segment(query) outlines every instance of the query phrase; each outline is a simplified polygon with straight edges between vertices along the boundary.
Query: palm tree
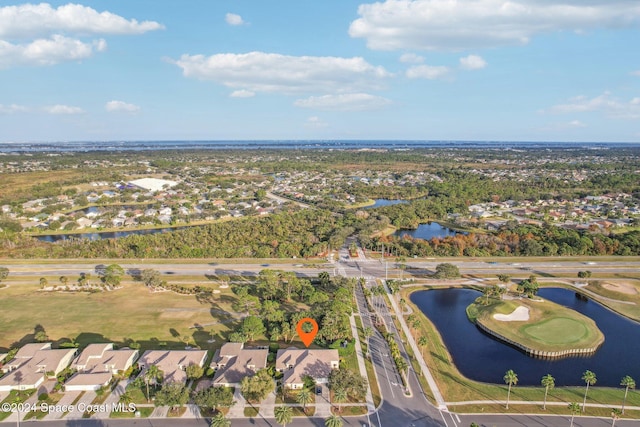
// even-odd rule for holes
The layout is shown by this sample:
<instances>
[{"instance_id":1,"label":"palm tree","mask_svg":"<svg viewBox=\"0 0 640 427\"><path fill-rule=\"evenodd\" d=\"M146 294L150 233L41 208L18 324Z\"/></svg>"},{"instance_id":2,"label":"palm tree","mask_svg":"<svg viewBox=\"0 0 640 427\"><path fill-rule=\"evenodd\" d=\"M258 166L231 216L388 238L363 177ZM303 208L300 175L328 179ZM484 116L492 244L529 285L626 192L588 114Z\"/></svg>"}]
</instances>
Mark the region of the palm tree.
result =
<instances>
[{"instance_id":1,"label":"palm tree","mask_svg":"<svg viewBox=\"0 0 640 427\"><path fill-rule=\"evenodd\" d=\"M211 427L230 427L231 425L231 420L227 419L224 414L225 413L219 412L211 419Z\"/></svg>"},{"instance_id":2,"label":"palm tree","mask_svg":"<svg viewBox=\"0 0 640 427\"><path fill-rule=\"evenodd\" d=\"M293 412L291 407L287 406L279 406L274 409L274 413L275 417L277 423L285 426L292 421L293 416Z\"/></svg>"},{"instance_id":3,"label":"palm tree","mask_svg":"<svg viewBox=\"0 0 640 427\"><path fill-rule=\"evenodd\" d=\"M508 370L505 374L503 378L505 382L508 386L508 395L507 399L506 408L507 410L509 407L509 403L511 387L516 384L517 384L518 380L517 374L512 370Z\"/></svg>"},{"instance_id":4,"label":"palm tree","mask_svg":"<svg viewBox=\"0 0 640 427\"><path fill-rule=\"evenodd\" d=\"M155 365L150 365L144 375L144 381L146 385L147 397L148 403L150 400L149 384L152 382L155 384L163 378L163 372Z\"/></svg>"},{"instance_id":5,"label":"palm tree","mask_svg":"<svg viewBox=\"0 0 640 427\"><path fill-rule=\"evenodd\" d=\"M544 376L543 376L541 381L541 385L545 387L545 391L543 409L546 410L546 404L548 391L549 389L553 389L555 386L555 378L549 374L548 374Z\"/></svg>"},{"instance_id":6,"label":"palm tree","mask_svg":"<svg viewBox=\"0 0 640 427\"><path fill-rule=\"evenodd\" d=\"M627 396L629 389L635 389L636 385L635 380L631 377L627 375L627 376L623 377L621 381L620 385L625 387L625 393L621 410L621 414L624 414L624 409L626 402Z\"/></svg>"},{"instance_id":7,"label":"palm tree","mask_svg":"<svg viewBox=\"0 0 640 427\"><path fill-rule=\"evenodd\" d=\"M373 334L373 329L370 327L368 326L363 328L365 329L363 330L365 338L370 338Z\"/></svg>"},{"instance_id":8,"label":"palm tree","mask_svg":"<svg viewBox=\"0 0 640 427\"><path fill-rule=\"evenodd\" d=\"M127 405L132 402L132 396L130 392L128 391L124 391L119 397L119 403L123 403L123 404Z\"/></svg>"},{"instance_id":9,"label":"palm tree","mask_svg":"<svg viewBox=\"0 0 640 427\"><path fill-rule=\"evenodd\" d=\"M612 417L612 427L615 427L615 423L617 419L619 419L621 414L622 414L621 410L614 408L612 411L611 415Z\"/></svg>"},{"instance_id":10,"label":"palm tree","mask_svg":"<svg viewBox=\"0 0 640 427\"><path fill-rule=\"evenodd\" d=\"M334 391L334 402L337 403L342 403L346 402L347 398L347 391L341 388ZM342 413L342 407L338 405L338 411Z\"/></svg>"},{"instance_id":11,"label":"palm tree","mask_svg":"<svg viewBox=\"0 0 640 427\"><path fill-rule=\"evenodd\" d=\"M304 388L299 391L296 397L296 401L304 406L303 407L303 408L306 414L306 405L314 401L314 397L308 389Z\"/></svg>"},{"instance_id":12,"label":"palm tree","mask_svg":"<svg viewBox=\"0 0 640 427\"><path fill-rule=\"evenodd\" d=\"M571 420L570 427L573 427L573 424L575 415L579 413L580 411L580 405L574 402L568 405L568 407L571 413Z\"/></svg>"},{"instance_id":13,"label":"palm tree","mask_svg":"<svg viewBox=\"0 0 640 427\"><path fill-rule=\"evenodd\" d=\"M332 415L325 419L325 427L342 427L343 423L342 419L334 414L332 414Z\"/></svg>"},{"instance_id":14,"label":"palm tree","mask_svg":"<svg viewBox=\"0 0 640 427\"><path fill-rule=\"evenodd\" d=\"M424 347L428 344L428 340L425 336L421 336L418 340L417 343L421 348L421 354L424 359L424 355L423 353Z\"/></svg>"},{"instance_id":15,"label":"palm tree","mask_svg":"<svg viewBox=\"0 0 640 427\"><path fill-rule=\"evenodd\" d=\"M586 406L586 401L588 390L590 385L594 385L596 383L597 379L595 373L589 370L588 370L583 373L582 379L586 384L586 388L583 402L582 411L583 412L585 412Z\"/></svg>"},{"instance_id":16,"label":"palm tree","mask_svg":"<svg viewBox=\"0 0 640 427\"><path fill-rule=\"evenodd\" d=\"M404 358L401 357L396 359L396 365L400 373L406 381L407 379L407 371L409 366L407 362Z\"/></svg>"}]
</instances>

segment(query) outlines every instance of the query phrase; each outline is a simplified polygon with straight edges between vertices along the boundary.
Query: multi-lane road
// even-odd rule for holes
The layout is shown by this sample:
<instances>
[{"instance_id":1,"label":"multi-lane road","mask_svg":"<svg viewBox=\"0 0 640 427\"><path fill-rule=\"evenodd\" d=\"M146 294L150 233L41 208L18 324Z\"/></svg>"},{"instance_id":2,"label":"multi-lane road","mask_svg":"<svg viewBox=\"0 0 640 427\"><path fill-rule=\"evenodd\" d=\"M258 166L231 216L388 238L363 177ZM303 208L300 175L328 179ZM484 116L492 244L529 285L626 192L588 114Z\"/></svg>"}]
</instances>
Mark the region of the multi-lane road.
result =
<instances>
[{"instance_id":1,"label":"multi-lane road","mask_svg":"<svg viewBox=\"0 0 640 427\"><path fill-rule=\"evenodd\" d=\"M410 368L407 377L410 394L406 394L400 375L397 371L385 340L372 325L370 312L361 289L357 286L356 297L363 325L372 327L374 331L369 343L369 355L373 363L383 400L377 411L367 416L344 418L344 425L351 427L373 426L384 427L426 427L437 426L454 427L469 426L473 421L483 426L505 427L510 426L569 426L569 417L528 415L489 415L463 416L440 410L428 401L417 378L421 373ZM365 258L351 259L343 249L337 262L316 267L308 267L298 260L287 263L268 264L244 263L152 263L123 261L119 264L127 271L133 272L148 268L155 269L166 275L189 276L228 274L253 275L266 268L294 271L302 276L315 277L322 271L354 277L364 277L367 286L373 285L375 278L384 278L393 268L394 262L386 263ZM616 261L571 261L551 260L536 262L491 262L454 260L463 275L495 275L501 273L524 277L529 274L543 273L547 275L575 275L578 271L589 270L611 274L637 273L640 262L624 260ZM26 280L36 276L71 276L83 273L96 273L96 265L79 262L63 262L56 264L19 263L3 265L10 269L12 281L19 282L22 276ZM187 427L207 425L205 420L182 419L89 420L37 421L38 426L44 423L47 427L73 427L77 426L112 427L137 426L169 427L178 425ZM386 303L382 297L374 297L372 301L374 311L385 320L386 325L399 344L403 358L407 355ZM575 427L602 427L611 425L611 419L579 417L574 422ZM277 426L276 421L259 418L252 419L233 419L232 426ZM428 272L434 270L440 260L415 261L409 260L410 269ZM288 426L324 426L324 420L315 418L297 418ZM615 424L620 427L640 426L639 421L621 420ZM26 426L32 422L22 422Z\"/></svg>"}]
</instances>

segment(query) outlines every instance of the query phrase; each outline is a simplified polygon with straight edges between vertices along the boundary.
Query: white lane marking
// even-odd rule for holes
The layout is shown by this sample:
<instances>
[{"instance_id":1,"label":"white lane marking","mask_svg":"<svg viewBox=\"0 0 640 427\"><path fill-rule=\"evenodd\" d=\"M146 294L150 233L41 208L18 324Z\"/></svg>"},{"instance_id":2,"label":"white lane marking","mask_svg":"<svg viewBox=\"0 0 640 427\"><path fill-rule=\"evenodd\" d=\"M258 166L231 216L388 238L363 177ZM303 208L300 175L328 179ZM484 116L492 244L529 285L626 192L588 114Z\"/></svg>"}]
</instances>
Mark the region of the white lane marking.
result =
<instances>
[{"instance_id":1,"label":"white lane marking","mask_svg":"<svg viewBox=\"0 0 640 427\"><path fill-rule=\"evenodd\" d=\"M395 393L393 392L393 388L391 384L391 382L389 378L389 374L384 361L384 356L383 358L382 354L378 348L378 352L383 365L383 370L384 370L386 374L385 377L386 377L389 384L389 388L393 397L395 397Z\"/></svg>"},{"instance_id":2,"label":"white lane marking","mask_svg":"<svg viewBox=\"0 0 640 427\"><path fill-rule=\"evenodd\" d=\"M455 416L459 424L460 422L461 424L461 421L457 413L455 413Z\"/></svg>"},{"instance_id":3,"label":"white lane marking","mask_svg":"<svg viewBox=\"0 0 640 427\"><path fill-rule=\"evenodd\" d=\"M454 418L453 414L449 412L448 413L451 418L453 422L454 426L457 426L456 420Z\"/></svg>"},{"instance_id":4,"label":"white lane marking","mask_svg":"<svg viewBox=\"0 0 640 427\"><path fill-rule=\"evenodd\" d=\"M447 423L445 418L441 410L439 410L439 412L443 421L444 422L446 427L448 427L448 423Z\"/></svg>"}]
</instances>

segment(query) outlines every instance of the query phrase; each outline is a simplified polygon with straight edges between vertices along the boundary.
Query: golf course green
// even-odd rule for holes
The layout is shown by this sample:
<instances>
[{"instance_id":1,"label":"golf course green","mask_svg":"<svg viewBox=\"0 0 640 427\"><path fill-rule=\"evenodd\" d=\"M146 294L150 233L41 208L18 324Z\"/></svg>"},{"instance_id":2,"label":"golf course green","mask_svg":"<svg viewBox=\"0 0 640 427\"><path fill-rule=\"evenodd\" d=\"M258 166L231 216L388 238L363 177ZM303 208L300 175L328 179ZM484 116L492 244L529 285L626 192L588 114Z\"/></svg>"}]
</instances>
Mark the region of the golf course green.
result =
<instances>
[{"instance_id":1,"label":"golf course green","mask_svg":"<svg viewBox=\"0 0 640 427\"><path fill-rule=\"evenodd\" d=\"M480 329L493 336L523 350L532 356L549 357L560 357L572 354L582 354L595 352L604 341L604 336L593 320L577 312L539 297L532 298L508 296L508 299L488 298L483 296L479 298L467 308L467 313L470 319L476 323Z\"/></svg>"}]
</instances>

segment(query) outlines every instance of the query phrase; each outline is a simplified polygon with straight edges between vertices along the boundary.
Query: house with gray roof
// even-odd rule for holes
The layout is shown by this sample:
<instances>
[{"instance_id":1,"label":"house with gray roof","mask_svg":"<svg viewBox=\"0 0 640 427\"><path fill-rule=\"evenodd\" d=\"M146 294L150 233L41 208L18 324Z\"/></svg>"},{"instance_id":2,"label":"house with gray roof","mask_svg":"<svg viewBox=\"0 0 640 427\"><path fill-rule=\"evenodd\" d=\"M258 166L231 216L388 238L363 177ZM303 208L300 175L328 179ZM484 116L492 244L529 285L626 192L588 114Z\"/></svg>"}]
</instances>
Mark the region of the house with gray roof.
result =
<instances>
[{"instance_id":1,"label":"house with gray roof","mask_svg":"<svg viewBox=\"0 0 640 427\"><path fill-rule=\"evenodd\" d=\"M244 343L225 343L214 355L210 367L216 370L213 380L214 386L238 386L244 377L253 375L259 370L265 368L267 363L268 349L248 348L244 348Z\"/></svg>"},{"instance_id":2,"label":"house with gray roof","mask_svg":"<svg viewBox=\"0 0 640 427\"><path fill-rule=\"evenodd\" d=\"M16 354L13 359L3 366L2 370L5 374L0 380L0 391L23 390L38 388L47 378L54 378L71 363L76 353L76 349L51 349L51 343L37 343L24 345Z\"/></svg>"},{"instance_id":3,"label":"house with gray roof","mask_svg":"<svg viewBox=\"0 0 640 427\"><path fill-rule=\"evenodd\" d=\"M339 369L339 357L338 350L334 349L299 349L291 346L291 348L278 350L276 360L276 369L284 374L282 379L282 383L285 388L296 389L300 389L304 387L304 378L307 376L313 378L316 383L321 384L328 382L329 375L333 369Z\"/></svg>"},{"instance_id":4,"label":"house with gray roof","mask_svg":"<svg viewBox=\"0 0 640 427\"><path fill-rule=\"evenodd\" d=\"M89 344L76 359L71 366L78 371L78 372L65 383L65 390L70 391L82 391L97 390L104 386L108 385L114 375L125 371L131 367L139 354L137 350L125 349L114 350L113 343Z\"/></svg>"},{"instance_id":5,"label":"house with gray roof","mask_svg":"<svg viewBox=\"0 0 640 427\"><path fill-rule=\"evenodd\" d=\"M187 367L194 364L203 367L207 356L207 351L203 350L147 350L138 361L138 364L141 369L140 375L144 375L149 366L154 365L158 367L163 373L163 382L171 382L186 383L187 378L186 371Z\"/></svg>"}]
</instances>

